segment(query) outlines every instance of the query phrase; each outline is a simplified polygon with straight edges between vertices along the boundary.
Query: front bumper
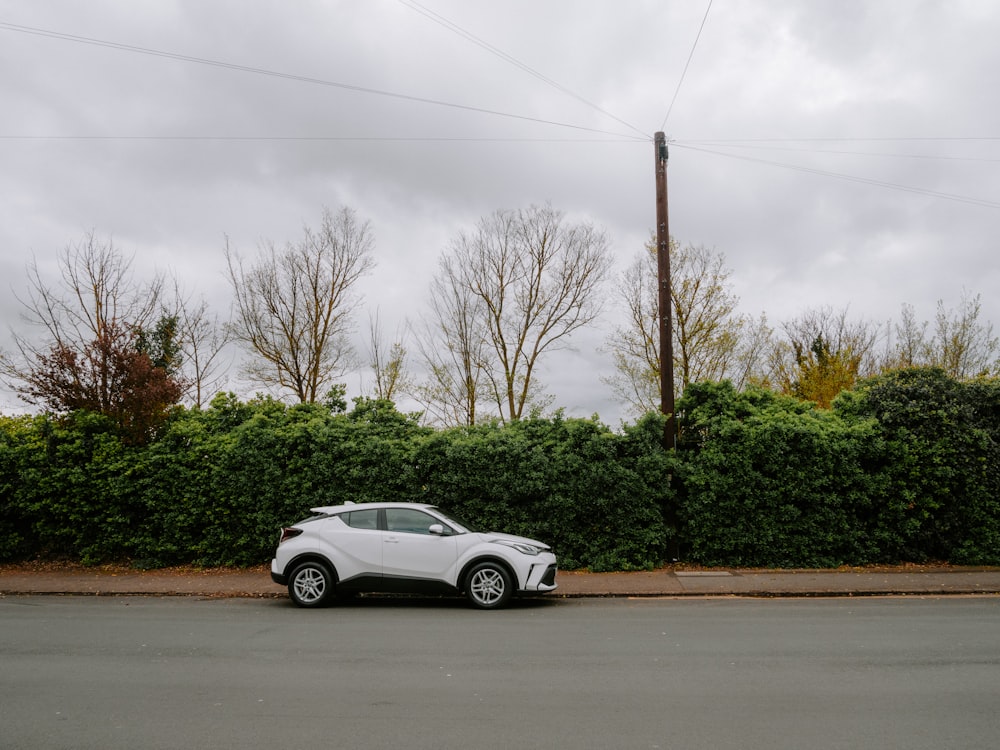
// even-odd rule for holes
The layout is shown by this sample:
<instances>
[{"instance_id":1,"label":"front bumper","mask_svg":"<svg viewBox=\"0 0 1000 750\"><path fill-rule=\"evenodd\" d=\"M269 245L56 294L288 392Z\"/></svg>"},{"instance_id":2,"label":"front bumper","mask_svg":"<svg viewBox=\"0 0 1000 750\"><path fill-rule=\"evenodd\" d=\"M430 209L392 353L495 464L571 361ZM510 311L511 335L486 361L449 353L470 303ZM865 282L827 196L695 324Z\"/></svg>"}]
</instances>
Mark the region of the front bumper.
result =
<instances>
[{"instance_id":1,"label":"front bumper","mask_svg":"<svg viewBox=\"0 0 1000 750\"><path fill-rule=\"evenodd\" d=\"M542 559L532 565L529 571L524 589L523 590L527 592L537 592L542 593L552 591L557 588L556 578L557 568L557 564L554 555L549 555L550 559Z\"/></svg>"}]
</instances>

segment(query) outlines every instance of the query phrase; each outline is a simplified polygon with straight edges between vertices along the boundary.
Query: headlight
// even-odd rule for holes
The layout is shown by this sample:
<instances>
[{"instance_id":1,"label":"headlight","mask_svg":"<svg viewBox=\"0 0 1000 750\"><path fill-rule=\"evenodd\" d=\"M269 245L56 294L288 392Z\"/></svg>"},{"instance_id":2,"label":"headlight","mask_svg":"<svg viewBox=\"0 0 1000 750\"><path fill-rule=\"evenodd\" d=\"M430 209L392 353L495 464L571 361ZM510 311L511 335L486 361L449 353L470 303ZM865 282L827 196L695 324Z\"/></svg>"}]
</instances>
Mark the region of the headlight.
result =
<instances>
[{"instance_id":1,"label":"headlight","mask_svg":"<svg viewBox=\"0 0 1000 750\"><path fill-rule=\"evenodd\" d=\"M510 547L524 554L531 556L537 556L541 550L535 546L519 542L504 540L495 540L495 543Z\"/></svg>"}]
</instances>

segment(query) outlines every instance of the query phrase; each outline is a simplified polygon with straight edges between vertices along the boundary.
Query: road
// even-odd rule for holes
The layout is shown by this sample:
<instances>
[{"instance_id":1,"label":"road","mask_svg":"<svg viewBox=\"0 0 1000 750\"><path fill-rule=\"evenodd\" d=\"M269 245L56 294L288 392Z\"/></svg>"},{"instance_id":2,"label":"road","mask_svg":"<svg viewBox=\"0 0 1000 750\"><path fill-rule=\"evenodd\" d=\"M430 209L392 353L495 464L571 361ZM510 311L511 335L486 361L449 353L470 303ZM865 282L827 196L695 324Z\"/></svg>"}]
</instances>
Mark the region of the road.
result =
<instances>
[{"instance_id":1,"label":"road","mask_svg":"<svg viewBox=\"0 0 1000 750\"><path fill-rule=\"evenodd\" d=\"M874 748L932 749L995 748L1000 740L1000 598L983 597L774 600L547 599L525 602L503 612L478 612L452 601L364 600L322 611L297 610L285 600L15 596L0 599L0 748L30 748L340 748L675 748L679 750Z\"/></svg>"}]
</instances>

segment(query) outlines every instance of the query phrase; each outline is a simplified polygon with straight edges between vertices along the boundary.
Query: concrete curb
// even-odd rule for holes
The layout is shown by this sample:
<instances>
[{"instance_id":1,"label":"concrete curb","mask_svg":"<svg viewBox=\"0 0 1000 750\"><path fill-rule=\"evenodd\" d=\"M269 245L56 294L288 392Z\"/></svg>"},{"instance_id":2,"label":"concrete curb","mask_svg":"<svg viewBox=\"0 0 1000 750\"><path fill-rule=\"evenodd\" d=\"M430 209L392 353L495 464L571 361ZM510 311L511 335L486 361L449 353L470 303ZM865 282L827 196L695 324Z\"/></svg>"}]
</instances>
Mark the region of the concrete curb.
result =
<instances>
[{"instance_id":1,"label":"concrete curb","mask_svg":"<svg viewBox=\"0 0 1000 750\"><path fill-rule=\"evenodd\" d=\"M557 579L560 588L547 596L558 598L624 598L753 597L757 598L1000 595L1000 569L936 568L923 570L801 570L779 571L739 570L664 570L627 573L592 573L571 571L560 573ZM212 598L281 598L287 596L284 589L271 581L268 573L261 570L213 570L135 571L126 569L104 570L70 567L65 569L28 570L13 568L0 569L0 595L189 596Z\"/></svg>"}]
</instances>

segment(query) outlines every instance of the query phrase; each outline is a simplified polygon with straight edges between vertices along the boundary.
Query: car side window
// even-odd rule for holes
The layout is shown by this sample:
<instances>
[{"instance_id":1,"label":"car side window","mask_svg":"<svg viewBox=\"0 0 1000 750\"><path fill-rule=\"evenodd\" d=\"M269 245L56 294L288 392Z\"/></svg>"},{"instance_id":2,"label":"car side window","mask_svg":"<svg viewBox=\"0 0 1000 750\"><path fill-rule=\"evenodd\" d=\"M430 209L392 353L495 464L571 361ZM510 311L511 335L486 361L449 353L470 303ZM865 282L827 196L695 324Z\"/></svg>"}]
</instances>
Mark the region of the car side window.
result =
<instances>
[{"instance_id":1,"label":"car side window","mask_svg":"<svg viewBox=\"0 0 1000 750\"><path fill-rule=\"evenodd\" d=\"M352 511L343 515L346 524L352 528L370 530L377 530L378 526L378 509Z\"/></svg>"},{"instance_id":2,"label":"car side window","mask_svg":"<svg viewBox=\"0 0 1000 750\"><path fill-rule=\"evenodd\" d=\"M430 534L429 527L436 523L441 523L437 519L421 511L399 508L388 508L386 512L387 529L390 531L423 534Z\"/></svg>"}]
</instances>

